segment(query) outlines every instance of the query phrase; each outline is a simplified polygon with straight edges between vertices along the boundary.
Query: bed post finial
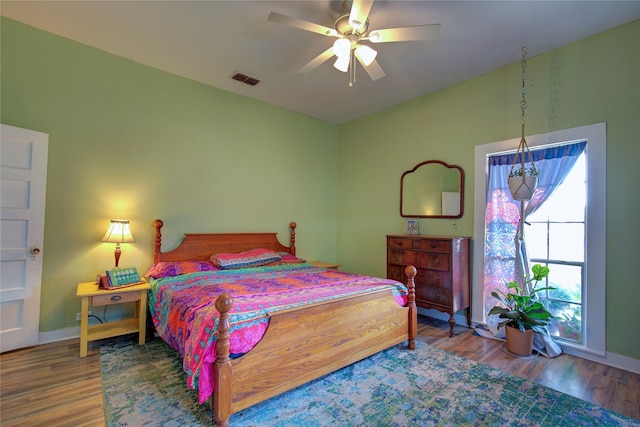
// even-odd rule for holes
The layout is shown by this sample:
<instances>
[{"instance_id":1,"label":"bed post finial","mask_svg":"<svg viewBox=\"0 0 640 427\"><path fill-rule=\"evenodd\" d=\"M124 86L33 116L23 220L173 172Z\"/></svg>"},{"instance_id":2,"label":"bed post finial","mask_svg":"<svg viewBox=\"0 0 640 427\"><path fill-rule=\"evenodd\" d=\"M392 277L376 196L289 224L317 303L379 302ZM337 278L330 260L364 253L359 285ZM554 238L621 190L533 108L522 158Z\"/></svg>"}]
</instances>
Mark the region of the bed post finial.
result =
<instances>
[{"instance_id":1,"label":"bed post finial","mask_svg":"<svg viewBox=\"0 0 640 427\"><path fill-rule=\"evenodd\" d=\"M407 305L409 309L409 314L408 349L415 350L415 341L417 334L417 307L415 301L415 283L414 279L417 273L417 269L412 265L408 265L405 269L405 273L407 277L408 298Z\"/></svg>"},{"instance_id":2,"label":"bed post finial","mask_svg":"<svg viewBox=\"0 0 640 427\"><path fill-rule=\"evenodd\" d=\"M156 230L155 232L154 249L154 263L159 261L157 258L159 255L161 251L161 229L163 226L163 221L157 218L154 222L154 226Z\"/></svg>"},{"instance_id":3,"label":"bed post finial","mask_svg":"<svg viewBox=\"0 0 640 427\"><path fill-rule=\"evenodd\" d=\"M291 255L296 255L295 238L295 229L297 226L296 222L291 222L290 225L290 247Z\"/></svg>"}]
</instances>

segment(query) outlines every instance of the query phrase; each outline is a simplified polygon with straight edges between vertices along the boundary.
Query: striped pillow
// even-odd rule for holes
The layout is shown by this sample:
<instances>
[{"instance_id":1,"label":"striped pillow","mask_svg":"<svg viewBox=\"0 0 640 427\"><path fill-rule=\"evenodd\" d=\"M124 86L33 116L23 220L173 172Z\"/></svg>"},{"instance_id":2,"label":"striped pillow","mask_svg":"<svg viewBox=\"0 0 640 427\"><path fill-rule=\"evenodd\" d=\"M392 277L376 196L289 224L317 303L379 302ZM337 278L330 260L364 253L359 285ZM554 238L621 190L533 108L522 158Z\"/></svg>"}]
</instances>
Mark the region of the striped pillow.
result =
<instances>
[{"instance_id":1,"label":"striped pillow","mask_svg":"<svg viewBox=\"0 0 640 427\"><path fill-rule=\"evenodd\" d=\"M218 266L223 269L227 269L251 267L260 266L272 263L283 259L275 251L266 249L259 248L237 253L219 253L211 256L210 260L213 264Z\"/></svg>"}]
</instances>

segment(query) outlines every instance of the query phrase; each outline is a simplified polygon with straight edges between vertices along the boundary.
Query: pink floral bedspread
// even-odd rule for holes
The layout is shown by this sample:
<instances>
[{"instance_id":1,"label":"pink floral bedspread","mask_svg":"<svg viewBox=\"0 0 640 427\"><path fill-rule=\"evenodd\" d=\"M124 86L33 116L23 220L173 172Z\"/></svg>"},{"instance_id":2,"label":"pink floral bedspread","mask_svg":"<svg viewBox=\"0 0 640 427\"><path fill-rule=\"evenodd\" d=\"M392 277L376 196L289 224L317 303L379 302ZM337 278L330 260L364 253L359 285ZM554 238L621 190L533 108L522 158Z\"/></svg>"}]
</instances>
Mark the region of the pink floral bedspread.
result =
<instances>
[{"instance_id":1,"label":"pink floral bedspread","mask_svg":"<svg viewBox=\"0 0 640 427\"><path fill-rule=\"evenodd\" d=\"M179 276L152 280L149 304L155 328L164 341L180 352L183 357L183 368L188 376L187 385L198 391L200 404L212 394L214 384L212 366L216 358L216 343L219 313L214 306L215 298L222 293L228 293L235 299L230 315L230 352L232 356L246 353L258 343L268 327L269 313L306 304L359 294L373 289L391 288L398 304L404 306L407 300L407 288L402 284L392 280L358 275L329 269L317 268L307 264L291 264L287 265L201 272L185 274Z\"/></svg>"}]
</instances>

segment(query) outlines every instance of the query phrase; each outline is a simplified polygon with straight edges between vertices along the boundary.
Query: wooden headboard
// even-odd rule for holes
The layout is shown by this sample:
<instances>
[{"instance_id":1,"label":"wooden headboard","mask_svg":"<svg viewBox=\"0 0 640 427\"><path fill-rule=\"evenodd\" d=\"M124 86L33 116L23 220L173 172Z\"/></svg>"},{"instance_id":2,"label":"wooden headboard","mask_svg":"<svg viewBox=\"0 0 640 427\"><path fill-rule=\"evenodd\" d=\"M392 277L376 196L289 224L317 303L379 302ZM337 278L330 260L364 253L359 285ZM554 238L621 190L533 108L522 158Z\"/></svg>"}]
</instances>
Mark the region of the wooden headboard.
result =
<instances>
[{"instance_id":1,"label":"wooden headboard","mask_svg":"<svg viewBox=\"0 0 640 427\"><path fill-rule=\"evenodd\" d=\"M161 229L164 224L162 220L158 219L154 221L155 233L154 252L153 263L158 262L196 260L206 260L216 253L236 253L251 249L260 248L270 249L279 252L285 252L296 255L295 242L295 229L297 225L294 221L290 223L290 239L289 246L282 245L277 238L277 233L208 233L186 234L183 240L177 248L167 252L161 252Z\"/></svg>"}]
</instances>

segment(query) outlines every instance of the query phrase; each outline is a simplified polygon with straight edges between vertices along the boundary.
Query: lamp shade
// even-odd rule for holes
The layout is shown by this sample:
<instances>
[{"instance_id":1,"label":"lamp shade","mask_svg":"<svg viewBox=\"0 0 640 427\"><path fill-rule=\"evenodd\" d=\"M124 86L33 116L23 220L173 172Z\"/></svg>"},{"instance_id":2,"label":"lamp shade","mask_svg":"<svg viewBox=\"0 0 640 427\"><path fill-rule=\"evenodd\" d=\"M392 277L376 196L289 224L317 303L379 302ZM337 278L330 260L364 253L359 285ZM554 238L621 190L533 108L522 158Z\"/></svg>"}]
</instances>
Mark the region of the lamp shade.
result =
<instances>
[{"instance_id":1,"label":"lamp shade","mask_svg":"<svg viewBox=\"0 0 640 427\"><path fill-rule=\"evenodd\" d=\"M128 220L120 220L112 219L110 223L107 231L101 240L101 241L105 242L114 243L125 243L134 242L135 240L132 235L130 229L130 224Z\"/></svg>"},{"instance_id":2,"label":"lamp shade","mask_svg":"<svg viewBox=\"0 0 640 427\"><path fill-rule=\"evenodd\" d=\"M355 49L355 54L358 59L362 61L365 66L369 66L377 56L377 51L376 51L368 46L364 45L360 45Z\"/></svg>"},{"instance_id":3,"label":"lamp shade","mask_svg":"<svg viewBox=\"0 0 640 427\"><path fill-rule=\"evenodd\" d=\"M349 57L351 48L351 42L344 38L335 41L333 45L333 49L335 54L338 58Z\"/></svg>"},{"instance_id":4,"label":"lamp shade","mask_svg":"<svg viewBox=\"0 0 640 427\"><path fill-rule=\"evenodd\" d=\"M338 58L334 64L335 68L342 72L347 72L349 67L350 61L350 56L348 55L346 56L338 57Z\"/></svg>"},{"instance_id":5,"label":"lamp shade","mask_svg":"<svg viewBox=\"0 0 640 427\"><path fill-rule=\"evenodd\" d=\"M119 261L121 254L120 244L123 243L135 242L130 230L130 225L128 220L118 220L112 219L110 223L107 231L101 240L102 242L116 243L115 253L114 251L115 259L115 267L119 267Z\"/></svg>"}]
</instances>

